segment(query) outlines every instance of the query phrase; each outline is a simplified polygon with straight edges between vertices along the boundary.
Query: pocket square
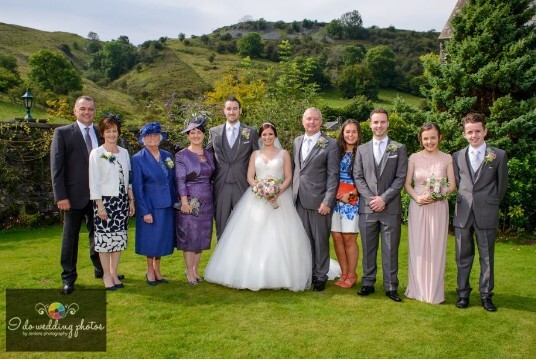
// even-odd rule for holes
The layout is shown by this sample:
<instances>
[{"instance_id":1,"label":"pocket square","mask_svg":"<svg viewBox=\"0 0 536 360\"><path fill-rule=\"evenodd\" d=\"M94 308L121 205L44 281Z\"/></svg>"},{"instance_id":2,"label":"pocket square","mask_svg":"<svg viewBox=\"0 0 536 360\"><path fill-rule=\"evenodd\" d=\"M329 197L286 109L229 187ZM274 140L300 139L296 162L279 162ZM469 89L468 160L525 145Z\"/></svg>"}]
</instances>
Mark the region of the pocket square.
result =
<instances>
[{"instance_id":1,"label":"pocket square","mask_svg":"<svg viewBox=\"0 0 536 360\"><path fill-rule=\"evenodd\" d=\"M399 156L396 154L392 155L389 155L388 158L396 158Z\"/></svg>"},{"instance_id":2,"label":"pocket square","mask_svg":"<svg viewBox=\"0 0 536 360\"><path fill-rule=\"evenodd\" d=\"M249 141L244 141L241 143L245 144L249 144L251 142Z\"/></svg>"}]
</instances>

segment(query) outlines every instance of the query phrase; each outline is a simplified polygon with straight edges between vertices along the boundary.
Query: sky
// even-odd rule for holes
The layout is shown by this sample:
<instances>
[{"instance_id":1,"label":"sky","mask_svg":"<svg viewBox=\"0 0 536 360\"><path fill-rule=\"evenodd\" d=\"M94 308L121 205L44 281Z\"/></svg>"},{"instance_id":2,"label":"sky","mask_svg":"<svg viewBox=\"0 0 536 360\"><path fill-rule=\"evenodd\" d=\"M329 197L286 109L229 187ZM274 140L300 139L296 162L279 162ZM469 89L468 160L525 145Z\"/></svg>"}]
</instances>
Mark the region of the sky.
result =
<instances>
[{"instance_id":1,"label":"sky","mask_svg":"<svg viewBox=\"0 0 536 360\"><path fill-rule=\"evenodd\" d=\"M187 36L208 34L221 27L236 24L246 17L250 17L254 20L263 18L267 21L273 22L281 20L285 22L299 21L306 19L327 22L339 18L346 12L357 10L361 15L364 27L377 26L381 28L392 26L398 29L422 31L435 30L441 32L457 0L270 0L266 1L250 0L93 0L86 1L71 0L0 0L0 22L18 25L46 31L58 31L74 33L86 38L89 32L96 32L102 41L114 40L123 35L127 36L132 44L138 45L148 40L155 40L163 37L176 38L180 32Z\"/></svg>"}]
</instances>

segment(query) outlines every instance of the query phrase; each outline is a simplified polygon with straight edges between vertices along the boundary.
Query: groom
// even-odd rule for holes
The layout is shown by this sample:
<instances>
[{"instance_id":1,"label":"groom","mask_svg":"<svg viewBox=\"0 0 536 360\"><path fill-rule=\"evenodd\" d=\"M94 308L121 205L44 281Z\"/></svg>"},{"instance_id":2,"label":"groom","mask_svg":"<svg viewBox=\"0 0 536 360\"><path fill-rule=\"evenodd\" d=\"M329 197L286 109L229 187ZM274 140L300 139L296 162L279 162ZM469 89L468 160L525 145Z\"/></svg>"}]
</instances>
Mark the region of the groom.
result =
<instances>
[{"instance_id":1,"label":"groom","mask_svg":"<svg viewBox=\"0 0 536 360\"><path fill-rule=\"evenodd\" d=\"M213 186L214 187L216 231L217 239L222 235L230 215L237 203L248 187L247 176L247 171L250 157L253 151L259 148L257 131L253 128L242 124L239 119L242 110L240 102L234 97L230 97L225 103L223 111L227 121L223 124L210 129L207 149L212 149L216 165L216 169Z\"/></svg>"},{"instance_id":2,"label":"groom","mask_svg":"<svg viewBox=\"0 0 536 360\"><path fill-rule=\"evenodd\" d=\"M494 282L494 251L496 235L496 230L499 224L499 205L506 193L508 180L507 159L505 151L486 145L485 138L487 133L484 116L477 113L471 113L463 118L463 135L468 142L469 146L453 154L455 176L458 192L453 222L455 230L456 246L456 261L458 269L457 282L457 290L459 298L455 305L459 308L467 308L469 304L469 296L472 290L469 283L469 279L475 253L473 235L476 234L476 243L478 248L481 270L479 288L482 306L486 311L495 312L496 308L492 301Z\"/></svg>"},{"instance_id":3,"label":"groom","mask_svg":"<svg viewBox=\"0 0 536 360\"><path fill-rule=\"evenodd\" d=\"M379 108L373 110L370 115L370 125L373 135L372 140L358 147L356 154L353 173L357 189L360 195L359 208L359 227L362 240L363 256L363 268L362 287L357 294L361 296L366 296L375 292L376 273L377 269L376 261L380 234L381 232L383 280L386 296L396 302L402 301L397 292L398 284L398 254L401 232L401 216L402 210L400 193L405 182L408 162L406 149L405 145L392 141L387 135L389 124L388 113L383 109Z\"/></svg>"},{"instance_id":4,"label":"groom","mask_svg":"<svg viewBox=\"0 0 536 360\"><path fill-rule=\"evenodd\" d=\"M313 262L313 291L324 291L329 267L329 241L331 225L331 210L334 205L339 179L339 152L336 141L322 134L320 130L322 123L322 115L319 109L311 107L303 113L302 123L306 133L296 138L293 144L293 166L294 170L293 183L293 196L297 211L311 243Z\"/></svg>"}]
</instances>

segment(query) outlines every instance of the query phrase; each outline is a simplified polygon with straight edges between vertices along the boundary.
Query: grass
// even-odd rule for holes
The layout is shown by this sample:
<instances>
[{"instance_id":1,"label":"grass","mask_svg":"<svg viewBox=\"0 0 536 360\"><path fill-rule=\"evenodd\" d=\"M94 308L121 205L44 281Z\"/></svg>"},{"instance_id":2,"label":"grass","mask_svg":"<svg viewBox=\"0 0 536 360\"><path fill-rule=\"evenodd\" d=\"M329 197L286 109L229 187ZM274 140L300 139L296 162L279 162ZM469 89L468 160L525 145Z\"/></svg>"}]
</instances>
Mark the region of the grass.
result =
<instances>
[{"instance_id":1,"label":"grass","mask_svg":"<svg viewBox=\"0 0 536 360\"><path fill-rule=\"evenodd\" d=\"M393 107L394 102L397 97L400 97L405 100L411 105L419 107L423 99L419 97L406 93L390 89L380 89L378 95L378 100L374 102L374 107L383 107L390 111ZM335 89L323 92L320 95L324 102L329 106L335 108L342 108L348 105L353 101L350 99L342 98L340 92Z\"/></svg>"},{"instance_id":2,"label":"grass","mask_svg":"<svg viewBox=\"0 0 536 360\"><path fill-rule=\"evenodd\" d=\"M406 299L401 304L390 301L383 295L380 270L375 294L365 298L356 296L355 290L340 289L329 282L326 291L319 293L262 290L257 292L230 289L205 282L195 287L188 286L184 277L184 261L179 252L163 259L161 268L171 283L150 287L144 283L144 258L135 254L133 240L121 257L120 272L125 274L125 288L107 295L108 330L107 352L5 352L5 342L0 342L1 357L34 358L332 358L536 358L536 289L533 278L536 271L536 247L503 242L496 245L496 277L495 302L499 309L497 313L486 313L479 304L477 291L471 297L472 306L464 310L456 309L454 241L449 237L446 279L446 304L432 305ZM59 288L59 262L61 226L32 230L20 229L0 232L2 288ZM93 288L103 286L99 280L94 279L85 244L87 233L82 233L79 254L79 271L78 288ZM407 229L404 227L400 253L400 293L404 292L407 281ZM479 265L475 264L471 281L476 288ZM0 318L5 319L5 297L1 297ZM203 269L212 252L207 250L202 259ZM134 227L130 226L130 240L134 238ZM0 326L0 334L5 338L5 326Z\"/></svg>"}]
</instances>

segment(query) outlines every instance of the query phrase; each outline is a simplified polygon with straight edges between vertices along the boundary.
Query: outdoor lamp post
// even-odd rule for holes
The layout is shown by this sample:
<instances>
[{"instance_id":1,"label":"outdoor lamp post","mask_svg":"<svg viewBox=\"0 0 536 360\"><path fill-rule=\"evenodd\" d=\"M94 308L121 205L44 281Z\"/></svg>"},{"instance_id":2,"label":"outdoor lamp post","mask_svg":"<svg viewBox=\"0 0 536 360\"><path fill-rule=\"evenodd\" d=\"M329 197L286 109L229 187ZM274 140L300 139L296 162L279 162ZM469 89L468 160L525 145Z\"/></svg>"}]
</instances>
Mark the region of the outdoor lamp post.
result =
<instances>
[{"instance_id":1,"label":"outdoor lamp post","mask_svg":"<svg viewBox=\"0 0 536 360\"><path fill-rule=\"evenodd\" d=\"M31 118L30 110L33 105L33 97L30 92L28 88L26 92L22 97L21 97L23 101L24 106L26 109L26 114L24 118L26 120L33 120L32 116Z\"/></svg>"}]
</instances>

